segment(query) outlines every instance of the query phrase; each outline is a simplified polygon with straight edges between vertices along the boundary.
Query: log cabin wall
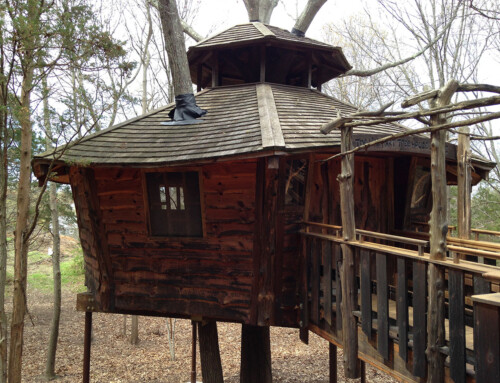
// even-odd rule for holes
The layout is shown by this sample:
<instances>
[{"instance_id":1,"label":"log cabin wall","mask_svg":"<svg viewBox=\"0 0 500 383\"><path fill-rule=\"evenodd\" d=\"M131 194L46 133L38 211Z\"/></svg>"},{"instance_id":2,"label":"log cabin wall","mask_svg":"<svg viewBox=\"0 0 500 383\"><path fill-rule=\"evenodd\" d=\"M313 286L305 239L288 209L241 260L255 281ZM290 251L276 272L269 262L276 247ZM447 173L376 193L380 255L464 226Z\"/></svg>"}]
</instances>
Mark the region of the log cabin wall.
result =
<instances>
[{"instance_id":1,"label":"log cabin wall","mask_svg":"<svg viewBox=\"0 0 500 383\"><path fill-rule=\"evenodd\" d=\"M101 221L104 240L103 245L112 267L114 291L114 312L139 312L163 315L211 317L217 319L248 322L251 301L253 266L253 247L256 161L241 161L230 163L221 163L188 168L200 172L200 186L204 236L200 238L161 238L148 235L148 209L146 205L144 177L146 170L130 168L102 168L73 170L71 179L87 267L87 275L91 281L89 288L99 296L100 291L95 282L99 279L95 248L89 244L92 233L86 205L89 198L82 186L82 173L94 181L98 207L96 220ZM164 170L176 171L176 167ZM178 171L187 170L179 167Z\"/></svg>"}]
</instances>

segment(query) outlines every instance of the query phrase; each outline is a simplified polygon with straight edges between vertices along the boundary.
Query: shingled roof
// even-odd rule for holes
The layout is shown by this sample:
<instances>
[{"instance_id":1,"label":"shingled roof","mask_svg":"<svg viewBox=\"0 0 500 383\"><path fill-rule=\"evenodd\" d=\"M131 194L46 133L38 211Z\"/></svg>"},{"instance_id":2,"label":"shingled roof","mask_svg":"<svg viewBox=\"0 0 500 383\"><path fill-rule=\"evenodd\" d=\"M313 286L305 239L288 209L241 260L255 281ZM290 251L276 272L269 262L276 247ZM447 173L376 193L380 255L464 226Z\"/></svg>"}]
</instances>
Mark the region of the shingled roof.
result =
<instances>
[{"instance_id":1,"label":"shingled roof","mask_svg":"<svg viewBox=\"0 0 500 383\"><path fill-rule=\"evenodd\" d=\"M334 47L328 44L312 39L305 37L299 37L288 31L275 26L267 25L260 22L250 22L233 26L200 42L189 48L189 51L204 48L211 48L215 46L220 47L230 45L240 45L246 42L254 42L263 39L277 41L284 43L293 43L294 46L301 45L329 50L335 49L340 50L340 47Z\"/></svg>"},{"instance_id":2,"label":"shingled roof","mask_svg":"<svg viewBox=\"0 0 500 383\"><path fill-rule=\"evenodd\" d=\"M162 125L169 120L168 113L175 105L170 105L89 136L65 148L58 149L58 153L64 152L59 159L68 163L124 165L129 164L141 164L154 166L230 156L256 153L269 150L294 151L310 148L333 147L340 145L340 137L337 131L325 136L319 131L321 125L336 117L338 112L342 115L349 115L357 110L353 107L345 104L314 90L297 87L263 83L211 88L196 95L197 104L209 112L193 125ZM389 135L407 129L395 124L384 124L355 129L354 134ZM53 152L46 152L35 157L35 161L54 158Z\"/></svg>"}]
</instances>

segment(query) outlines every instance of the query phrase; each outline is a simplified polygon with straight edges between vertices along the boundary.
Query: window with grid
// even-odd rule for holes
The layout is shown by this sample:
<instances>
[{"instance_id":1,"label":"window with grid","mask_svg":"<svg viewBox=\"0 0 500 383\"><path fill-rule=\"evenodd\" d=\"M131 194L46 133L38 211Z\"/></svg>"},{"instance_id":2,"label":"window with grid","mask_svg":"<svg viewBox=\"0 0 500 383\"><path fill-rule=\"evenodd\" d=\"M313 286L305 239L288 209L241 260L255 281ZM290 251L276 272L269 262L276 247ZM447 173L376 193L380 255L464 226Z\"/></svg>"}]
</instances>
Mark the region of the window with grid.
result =
<instances>
[{"instance_id":1,"label":"window with grid","mask_svg":"<svg viewBox=\"0 0 500 383\"><path fill-rule=\"evenodd\" d=\"M149 206L151 235L156 236L189 237L203 237L202 225L199 182L198 172L169 172L159 173L147 173L146 178Z\"/></svg>"}]
</instances>

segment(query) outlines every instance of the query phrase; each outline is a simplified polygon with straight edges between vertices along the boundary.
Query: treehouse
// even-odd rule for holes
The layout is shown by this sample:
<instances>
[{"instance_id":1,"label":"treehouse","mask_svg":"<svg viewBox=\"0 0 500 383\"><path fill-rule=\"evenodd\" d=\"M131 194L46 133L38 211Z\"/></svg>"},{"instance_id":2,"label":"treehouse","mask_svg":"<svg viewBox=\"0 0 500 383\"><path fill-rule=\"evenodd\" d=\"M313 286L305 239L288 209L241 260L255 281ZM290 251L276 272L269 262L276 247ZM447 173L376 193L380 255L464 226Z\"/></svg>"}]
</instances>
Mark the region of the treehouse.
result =
<instances>
[{"instance_id":1,"label":"treehouse","mask_svg":"<svg viewBox=\"0 0 500 383\"><path fill-rule=\"evenodd\" d=\"M179 122L171 121L172 104L91 135L66 147L34 157L33 172L41 182L46 178L71 185L84 255L88 294L78 299L81 310L236 322L248 325L301 327L321 334L333 344L342 345L338 300L340 285L336 264L341 252L332 230L341 224L339 185L340 159L327 160L340 151L340 133L321 134L320 127L334 118L355 113L357 109L322 93L321 85L351 69L341 49L258 22L234 26L189 48L188 56L192 80L197 85L196 104L208 112L199 119ZM430 196L430 144L427 136L409 136L368 148L354 157L354 182L355 224L360 233L381 232L375 244L397 242L388 234L412 230L428 220L432 202ZM385 273L367 260L373 249L365 248L358 256L366 273L357 272L357 280L369 294L364 301L362 323L367 334L366 347L373 347L373 325L378 317L378 339L385 339L381 356L371 358L365 349L362 359L395 371L394 376L418 378L423 370L413 364L423 363L418 334L410 331L422 318L406 325L414 345L399 348L409 350L402 364L395 367L392 346L400 341L380 333L385 323L388 332L397 319L382 321L381 311L391 309L372 302L371 297L385 293L386 301L394 298L396 284L405 282L404 291L420 288L422 283L409 283L413 275L425 278L425 267L412 269L409 262L403 272L399 263L377 253L376 262L385 266ZM407 130L398 124L380 124L354 129L353 146ZM446 144L446 183L455 184L457 179L457 146ZM486 176L494 164L480 158L472 158L474 184ZM425 238L408 240L404 245L407 252L425 253ZM417 296L404 295L414 301L406 304L425 304ZM314 251L321 255L311 259Z\"/></svg>"}]
</instances>

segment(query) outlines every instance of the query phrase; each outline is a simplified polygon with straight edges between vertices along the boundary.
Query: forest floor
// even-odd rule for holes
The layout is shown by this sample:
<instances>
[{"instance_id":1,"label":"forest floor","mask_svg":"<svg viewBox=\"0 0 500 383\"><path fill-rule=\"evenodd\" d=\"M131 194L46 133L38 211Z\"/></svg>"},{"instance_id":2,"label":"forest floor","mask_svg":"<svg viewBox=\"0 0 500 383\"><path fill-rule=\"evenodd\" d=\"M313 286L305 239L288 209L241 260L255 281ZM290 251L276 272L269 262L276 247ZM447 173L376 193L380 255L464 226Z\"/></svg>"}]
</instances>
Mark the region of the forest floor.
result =
<instances>
[{"instance_id":1,"label":"forest floor","mask_svg":"<svg viewBox=\"0 0 500 383\"><path fill-rule=\"evenodd\" d=\"M93 314L93 336L91 362L91 381L106 383L130 382L139 383L143 382L172 383L189 382L191 365L191 322L187 320L175 320L175 360L171 359L167 329L167 318L139 317L139 342L136 346L129 343L130 315L127 319L128 335L124 335L124 315ZM328 383L328 342L311 333L308 346L299 341L299 330L284 328L271 328L271 343L273 382ZM30 279L27 295L29 310L25 323L25 339L23 357L23 382L41 382L44 370L52 311L52 291L44 285L43 278L40 286L40 278ZM66 280L63 286L62 313L56 363L57 383L81 382L82 374L84 313L76 311L76 292L82 291L83 277ZM225 382L232 383L239 382L241 324L218 323L219 341ZM50 267L50 258L39 257L34 262L30 262L30 274L47 274ZM367 382L393 382L388 375L367 366ZM338 352L339 382L345 381L342 366L342 352ZM198 355L197 377L201 382L201 372ZM72 246L68 246L66 254L72 253Z\"/></svg>"}]
</instances>

